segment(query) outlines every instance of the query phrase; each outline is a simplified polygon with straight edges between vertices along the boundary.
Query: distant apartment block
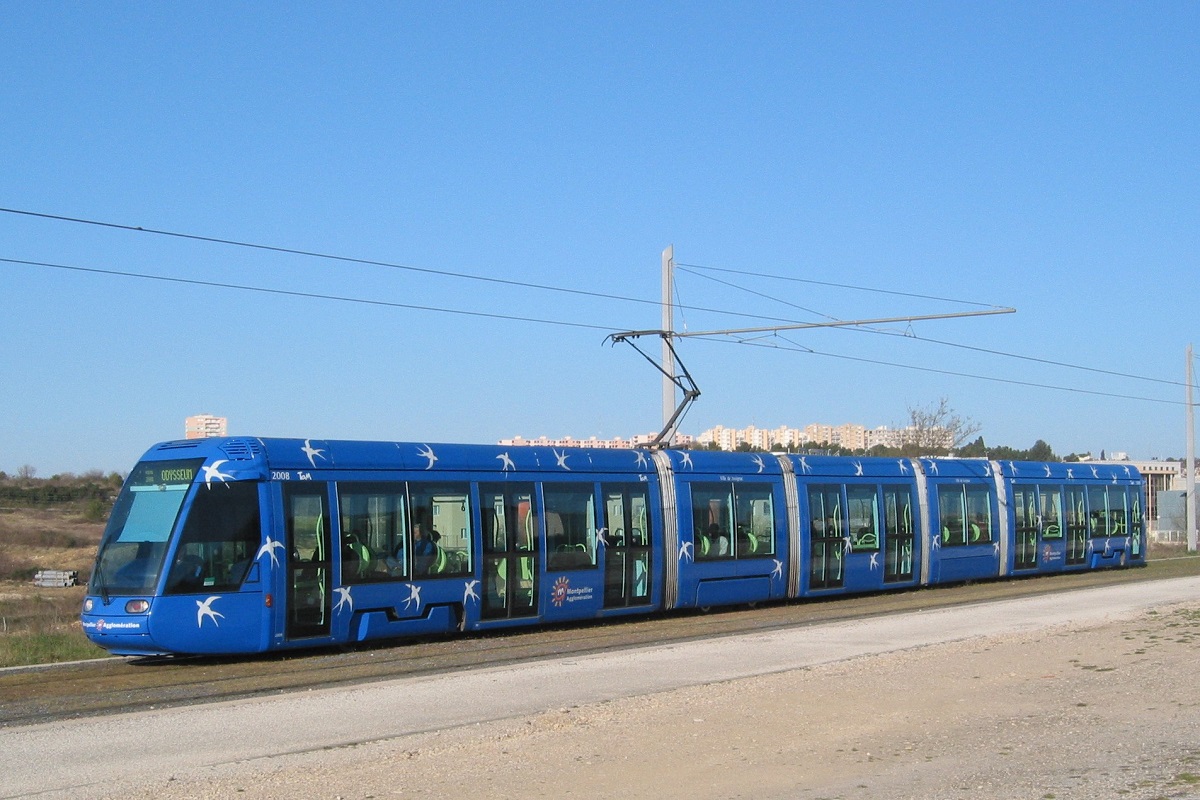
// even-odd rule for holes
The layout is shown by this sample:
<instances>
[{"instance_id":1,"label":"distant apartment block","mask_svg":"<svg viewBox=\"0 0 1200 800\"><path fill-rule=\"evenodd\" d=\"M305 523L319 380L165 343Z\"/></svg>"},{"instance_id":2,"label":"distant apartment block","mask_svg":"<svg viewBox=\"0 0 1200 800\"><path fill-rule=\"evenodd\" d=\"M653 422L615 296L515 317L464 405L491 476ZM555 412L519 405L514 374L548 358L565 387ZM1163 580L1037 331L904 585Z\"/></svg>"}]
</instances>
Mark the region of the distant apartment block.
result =
<instances>
[{"instance_id":1,"label":"distant apartment block","mask_svg":"<svg viewBox=\"0 0 1200 800\"><path fill-rule=\"evenodd\" d=\"M797 448L805 445L836 446L854 450L868 450L877 446L900 447L914 438L914 428L892 429L885 426L869 429L862 425L850 424L835 426L820 424L810 424L802 428L782 427L771 429L763 429L752 426L740 429L728 428L720 425L700 433L695 439L696 443L703 446L714 445L722 450L736 451L743 444L762 450Z\"/></svg>"},{"instance_id":2,"label":"distant apartment block","mask_svg":"<svg viewBox=\"0 0 1200 800\"><path fill-rule=\"evenodd\" d=\"M213 437L222 437L227 435L227 418L210 415L202 414L186 418L185 425L185 439L195 439Z\"/></svg>"},{"instance_id":3,"label":"distant apartment block","mask_svg":"<svg viewBox=\"0 0 1200 800\"><path fill-rule=\"evenodd\" d=\"M573 437L551 438L543 436L530 440L520 436L501 440L497 443L502 446L532 446L565 448L570 447L579 447L609 449L623 449L648 446L658 435L650 432L650 434L636 435L630 438L616 437L609 439L600 439L594 436L587 439L578 439ZM686 447L694 443L694 437L678 433L674 440L674 445Z\"/></svg>"}]
</instances>

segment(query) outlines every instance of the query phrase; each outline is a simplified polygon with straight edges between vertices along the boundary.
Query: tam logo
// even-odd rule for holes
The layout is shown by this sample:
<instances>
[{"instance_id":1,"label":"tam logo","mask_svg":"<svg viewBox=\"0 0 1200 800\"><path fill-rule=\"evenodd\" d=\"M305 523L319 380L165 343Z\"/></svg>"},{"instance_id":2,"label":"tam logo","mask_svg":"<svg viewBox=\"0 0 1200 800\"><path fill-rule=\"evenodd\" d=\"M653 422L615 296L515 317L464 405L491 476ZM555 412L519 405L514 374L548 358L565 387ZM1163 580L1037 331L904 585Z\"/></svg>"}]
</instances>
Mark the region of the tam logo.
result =
<instances>
[{"instance_id":1,"label":"tam logo","mask_svg":"<svg viewBox=\"0 0 1200 800\"><path fill-rule=\"evenodd\" d=\"M570 586L570 582L567 577L563 576L557 579L553 585L551 595L551 601L557 607L562 607L567 597Z\"/></svg>"}]
</instances>

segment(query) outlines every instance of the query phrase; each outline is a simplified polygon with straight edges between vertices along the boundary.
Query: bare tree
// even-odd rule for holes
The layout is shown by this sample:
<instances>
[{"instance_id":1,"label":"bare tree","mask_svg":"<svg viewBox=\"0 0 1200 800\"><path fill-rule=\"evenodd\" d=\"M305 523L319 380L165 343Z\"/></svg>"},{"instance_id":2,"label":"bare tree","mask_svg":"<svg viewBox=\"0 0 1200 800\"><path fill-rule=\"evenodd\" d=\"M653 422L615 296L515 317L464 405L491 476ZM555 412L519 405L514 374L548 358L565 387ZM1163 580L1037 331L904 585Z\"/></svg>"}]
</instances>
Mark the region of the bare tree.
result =
<instances>
[{"instance_id":1,"label":"bare tree","mask_svg":"<svg viewBox=\"0 0 1200 800\"><path fill-rule=\"evenodd\" d=\"M34 478L37 474L37 470L34 466L26 464L19 468L17 474L19 478L25 480Z\"/></svg>"},{"instance_id":2,"label":"bare tree","mask_svg":"<svg viewBox=\"0 0 1200 800\"><path fill-rule=\"evenodd\" d=\"M965 444L969 439L980 432L982 426L970 419L959 415L950 407L948 399L942 396L936 403L921 407L908 407L910 422L906 438L905 455L914 456L945 455Z\"/></svg>"}]
</instances>

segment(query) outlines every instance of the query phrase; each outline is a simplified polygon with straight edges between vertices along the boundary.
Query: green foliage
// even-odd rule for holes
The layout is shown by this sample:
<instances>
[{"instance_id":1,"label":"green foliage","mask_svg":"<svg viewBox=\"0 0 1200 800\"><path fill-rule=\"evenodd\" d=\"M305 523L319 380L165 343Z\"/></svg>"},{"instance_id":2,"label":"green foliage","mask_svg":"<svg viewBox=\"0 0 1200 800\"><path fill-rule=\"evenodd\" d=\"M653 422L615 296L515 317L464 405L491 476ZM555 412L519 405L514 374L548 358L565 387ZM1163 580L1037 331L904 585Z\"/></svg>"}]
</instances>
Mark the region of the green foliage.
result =
<instances>
[{"instance_id":1,"label":"green foliage","mask_svg":"<svg viewBox=\"0 0 1200 800\"><path fill-rule=\"evenodd\" d=\"M0 601L0 667L60 662L103 657L105 652L90 642L82 632L79 623L79 607L83 594L83 588L48 591L40 595L13 600Z\"/></svg>"},{"instance_id":2,"label":"green foliage","mask_svg":"<svg viewBox=\"0 0 1200 800\"><path fill-rule=\"evenodd\" d=\"M67 631L53 633L19 633L0 636L0 667L35 665L100 658L109 654L92 643L82 633Z\"/></svg>"},{"instance_id":3,"label":"green foliage","mask_svg":"<svg viewBox=\"0 0 1200 800\"><path fill-rule=\"evenodd\" d=\"M95 514L98 510L90 504L96 502L110 507L124 480L116 473L105 476L97 471L80 476L70 474L56 475L48 479L38 479L30 476L13 478L0 473L0 507L42 507L89 502L87 513ZM25 472L36 471L29 468Z\"/></svg>"}]
</instances>

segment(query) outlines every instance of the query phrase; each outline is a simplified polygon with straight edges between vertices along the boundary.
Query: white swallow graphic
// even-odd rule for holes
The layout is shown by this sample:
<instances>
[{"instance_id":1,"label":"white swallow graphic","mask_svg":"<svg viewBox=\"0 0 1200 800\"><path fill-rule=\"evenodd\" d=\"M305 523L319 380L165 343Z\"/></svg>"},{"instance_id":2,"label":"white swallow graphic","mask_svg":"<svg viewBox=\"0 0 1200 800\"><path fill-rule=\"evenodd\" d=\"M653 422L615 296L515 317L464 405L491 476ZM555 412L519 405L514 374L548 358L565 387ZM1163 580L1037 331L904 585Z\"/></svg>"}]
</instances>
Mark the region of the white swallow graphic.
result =
<instances>
[{"instance_id":1,"label":"white swallow graphic","mask_svg":"<svg viewBox=\"0 0 1200 800\"><path fill-rule=\"evenodd\" d=\"M1094 479L1099 477L1098 473L1098 469L1095 467L1090 467Z\"/></svg>"},{"instance_id":2,"label":"white swallow graphic","mask_svg":"<svg viewBox=\"0 0 1200 800\"><path fill-rule=\"evenodd\" d=\"M211 465L202 466L204 473L206 486L211 489L211 482L215 479L223 483L234 476L219 471L220 465L227 463L227 459L222 459L213 462Z\"/></svg>"},{"instance_id":3,"label":"white swallow graphic","mask_svg":"<svg viewBox=\"0 0 1200 800\"><path fill-rule=\"evenodd\" d=\"M480 598L476 590L480 580L472 580L464 584L464 596L463 598L464 606L468 601L473 600L479 602Z\"/></svg>"},{"instance_id":4,"label":"white swallow graphic","mask_svg":"<svg viewBox=\"0 0 1200 800\"><path fill-rule=\"evenodd\" d=\"M197 621L198 627L202 627L203 620L207 617L212 619L215 626L219 627L218 618L224 618L224 615L211 608L212 603L220 598L220 596L209 596L205 601L195 600L198 609L197 616Z\"/></svg>"},{"instance_id":5,"label":"white swallow graphic","mask_svg":"<svg viewBox=\"0 0 1200 800\"><path fill-rule=\"evenodd\" d=\"M691 457L690 452L685 451L681 453L681 466L685 466L690 469L694 469Z\"/></svg>"},{"instance_id":6,"label":"white swallow graphic","mask_svg":"<svg viewBox=\"0 0 1200 800\"><path fill-rule=\"evenodd\" d=\"M349 610L353 611L353 601L350 587L335 587L335 591L338 595L338 601L333 610L336 614L343 606L347 606Z\"/></svg>"},{"instance_id":7,"label":"white swallow graphic","mask_svg":"<svg viewBox=\"0 0 1200 800\"><path fill-rule=\"evenodd\" d=\"M869 566L872 571L876 570L879 566L878 557L878 552L873 552L870 557Z\"/></svg>"},{"instance_id":8,"label":"white swallow graphic","mask_svg":"<svg viewBox=\"0 0 1200 800\"><path fill-rule=\"evenodd\" d=\"M1052 467L1047 463L1044 467L1045 473L1045 477L1049 478L1052 474Z\"/></svg>"},{"instance_id":9,"label":"white swallow graphic","mask_svg":"<svg viewBox=\"0 0 1200 800\"><path fill-rule=\"evenodd\" d=\"M756 454L751 460L756 464L758 468L757 472L762 473L765 469L765 464L762 457Z\"/></svg>"},{"instance_id":10,"label":"white swallow graphic","mask_svg":"<svg viewBox=\"0 0 1200 800\"><path fill-rule=\"evenodd\" d=\"M772 578L778 577L782 579L783 563L777 559L773 559L774 568L772 574Z\"/></svg>"},{"instance_id":11,"label":"white swallow graphic","mask_svg":"<svg viewBox=\"0 0 1200 800\"><path fill-rule=\"evenodd\" d=\"M902 459L897 461L901 474L908 474L909 469L908 465L906 461Z\"/></svg>"},{"instance_id":12,"label":"white swallow graphic","mask_svg":"<svg viewBox=\"0 0 1200 800\"><path fill-rule=\"evenodd\" d=\"M1067 473L1067 477L1070 481L1075 479L1074 473L1074 469L1072 468L1068 468Z\"/></svg>"},{"instance_id":13,"label":"white swallow graphic","mask_svg":"<svg viewBox=\"0 0 1200 800\"><path fill-rule=\"evenodd\" d=\"M426 469L428 470L433 468L434 464L438 459L431 447L427 444L418 449L418 456L427 459L428 463Z\"/></svg>"},{"instance_id":14,"label":"white swallow graphic","mask_svg":"<svg viewBox=\"0 0 1200 800\"><path fill-rule=\"evenodd\" d=\"M855 468L855 477L863 476L864 472L863 473L864 468L862 462L856 461L853 464Z\"/></svg>"},{"instance_id":15,"label":"white swallow graphic","mask_svg":"<svg viewBox=\"0 0 1200 800\"><path fill-rule=\"evenodd\" d=\"M567 452L560 453L556 450L552 450L556 460L557 466L565 470L570 471L570 467L565 463L569 455Z\"/></svg>"},{"instance_id":16,"label":"white swallow graphic","mask_svg":"<svg viewBox=\"0 0 1200 800\"><path fill-rule=\"evenodd\" d=\"M315 458L320 456L323 460L327 457L324 456L324 450L313 448L310 439L306 439L302 450L306 455L310 461L310 465L315 468Z\"/></svg>"},{"instance_id":17,"label":"white swallow graphic","mask_svg":"<svg viewBox=\"0 0 1200 800\"><path fill-rule=\"evenodd\" d=\"M405 584L409 590L410 594L404 605L405 609L411 608L419 610L421 602L420 593L421 589L419 586L412 584Z\"/></svg>"},{"instance_id":18,"label":"white swallow graphic","mask_svg":"<svg viewBox=\"0 0 1200 800\"><path fill-rule=\"evenodd\" d=\"M265 554L269 555L273 566L278 567L279 563L278 559L275 554L276 549L282 550L286 548L283 543L275 540L268 536L265 542L260 548L255 557L256 561Z\"/></svg>"},{"instance_id":19,"label":"white swallow graphic","mask_svg":"<svg viewBox=\"0 0 1200 800\"><path fill-rule=\"evenodd\" d=\"M807 474L811 472L811 468L807 462L806 457L802 457L798 460L803 473Z\"/></svg>"},{"instance_id":20,"label":"white swallow graphic","mask_svg":"<svg viewBox=\"0 0 1200 800\"><path fill-rule=\"evenodd\" d=\"M689 562L693 560L693 542L683 542L680 548L678 558L681 561L685 559Z\"/></svg>"},{"instance_id":21,"label":"white swallow graphic","mask_svg":"<svg viewBox=\"0 0 1200 800\"><path fill-rule=\"evenodd\" d=\"M637 466L642 467L648 466L648 461L644 453L644 452L640 451L636 451Z\"/></svg>"},{"instance_id":22,"label":"white swallow graphic","mask_svg":"<svg viewBox=\"0 0 1200 800\"><path fill-rule=\"evenodd\" d=\"M853 552L853 545L851 537L848 535L843 537L844 547L844 553L849 554Z\"/></svg>"},{"instance_id":23,"label":"white swallow graphic","mask_svg":"<svg viewBox=\"0 0 1200 800\"><path fill-rule=\"evenodd\" d=\"M507 452L506 452L495 457L502 462L502 471L516 470L514 463Z\"/></svg>"},{"instance_id":24,"label":"white swallow graphic","mask_svg":"<svg viewBox=\"0 0 1200 800\"><path fill-rule=\"evenodd\" d=\"M938 464L930 459L927 463L929 465L929 469L932 474L936 476L940 474L939 471Z\"/></svg>"},{"instance_id":25,"label":"white swallow graphic","mask_svg":"<svg viewBox=\"0 0 1200 800\"><path fill-rule=\"evenodd\" d=\"M606 537L607 527L603 527L597 531L597 537L600 544L607 547L608 543Z\"/></svg>"}]
</instances>

